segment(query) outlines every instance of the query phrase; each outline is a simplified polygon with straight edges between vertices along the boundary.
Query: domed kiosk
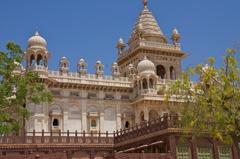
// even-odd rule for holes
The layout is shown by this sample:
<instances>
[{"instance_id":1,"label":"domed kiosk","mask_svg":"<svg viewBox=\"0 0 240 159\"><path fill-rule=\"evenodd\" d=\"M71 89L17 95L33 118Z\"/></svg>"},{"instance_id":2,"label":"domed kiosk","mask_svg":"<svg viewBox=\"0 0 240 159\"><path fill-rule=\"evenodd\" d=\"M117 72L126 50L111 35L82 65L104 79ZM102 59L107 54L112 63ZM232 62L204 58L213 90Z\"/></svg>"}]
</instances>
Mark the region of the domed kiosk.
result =
<instances>
[{"instance_id":1,"label":"domed kiosk","mask_svg":"<svg viewBox=\"0 0 240 159\"><path fill-rule=\"evenodd\" d=\"M48 69L48 60L50 56L50 54L47 49L47 42L38 32L34 32L36 33L31 37L29 38L28 43L28 47L26 53L27 68L32 70L39 71L47 71Z\"/></svg>"},{"instance_id":2,"label":"domed kiosk","mask_svg":"<svg viewBox=\"0 0 240 159\"><path fill-rule=\"evenodd\" d=\"M156 87L156 85L158 77L156 74L155 66L153 62L147 59L146 55L143 60L138 63L137 68L138 73L137 77L134 82L135 89L136 95L145 94L157 94Z\"/></svg>"}]
</instances>

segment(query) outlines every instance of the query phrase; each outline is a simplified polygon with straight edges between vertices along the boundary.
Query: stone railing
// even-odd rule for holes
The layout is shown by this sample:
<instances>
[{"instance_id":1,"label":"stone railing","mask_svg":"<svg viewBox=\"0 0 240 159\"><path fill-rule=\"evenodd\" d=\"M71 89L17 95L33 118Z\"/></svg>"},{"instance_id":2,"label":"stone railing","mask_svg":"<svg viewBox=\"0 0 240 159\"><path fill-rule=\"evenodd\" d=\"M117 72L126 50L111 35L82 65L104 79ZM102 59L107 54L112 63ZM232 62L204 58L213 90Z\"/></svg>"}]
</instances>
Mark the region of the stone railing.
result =
<instances>
[{"instance_id":1,"label":"stone railing","mask_svg":"<svg viewBox=\"0 0 240 159\"><path fill-rule=\"evenodd\" d=\"M70 131L64 132L60 132L62 131L56 132L47 132L41 131L43 132L38 132L32 131L34 132L26 132L21 135L14 135L16 134L6 135L0 136L0 144L113 144L113 133L111 133L105 132L107 133L93 132L89 133L83 132L76 132L78 131L72 132L68 132Z\"/></svg>"},{"instance_id":2,"label":"stone railing","mask_svg":"<svg viewBox=\"0 0 240 159\"><path fill-rule=\"evenodd\" d=\"M80 76L79 73L75 72L70 72L67 74L63 74L63 75L58 71L53 71L49 70L48 72L48 76L50 77L65 78L78 79L93 80L97 80L101 81L101 80L105 81L103 80L114 81L129 82L129 78L125 77L116 77L104 75L102 76L98 76L94 74L88 74Z\"/></svg>"},{"instance_id":3,"label":"stone railing","mask_svg":"<svg viewBox=\"0 0 240 159\"><path fill-rule=\"evenodd\" d=\"M175 50L180 51L181 49L180 45L178 44L175 45L163 43L157 42L148 41L144 40L140 40L138 45L140 46L151 47L163 49L170 50Z\"/></svg>"},{"instance_id":4,"label":"stone railing","mask_svg":"<svg viewBox=\"0 0 240 159\"><path fill-rule=\"evenodd\" d=\"M141 39L137 41L133 44L125 51L123 53L121 57L120 55L120 59L124 58L126 56L134 50L139 47L148 47L160 49L172 51L181 51L181 47L180 44L175 44L177 45L163 43L151 41L143 40L142 41Z\"/></svg>"},{"instance_id":5,"label":"stone railing","mask_svg":"<svg viewBox=\"0 0 240 159\"><path fill-rule=\"evenodd\" d=\"M125 77L117 77L102 75L104 76L98 76L94 74L88 74L80 76L79 73L75 72L76 73L70 72L67 74L63 74L63 75L58 71L48 71L48 77L53 79L59 82L69 83L78 84L93 85L110 86L127 88L131 88L132 87L132 83L130 82L129 78Z\"/></svg>"},{"instance_id":6,"label":"stone railing","mask_svg":"<svg viewBox=\"0 0 240 159\"><path fill-rule=\"evenodd\" d=\"M178 120L178 115L176 114L172 114L170 115L166 113L163 116L155 120L143 122L132 127L127 129L122 129L118 131L118 129L114 135L114 143L119 143L127 140L130 139L136 138L144 135L159 131L169 128L177 128L179 127Z\"/></svg>"},{"instance_id":7,"label":"stone railing","mask_svg":"<svg viewBox=\"0 0 240 159\"><path fill-rule=\"evenodd\" d=\"M47 72L48 71L48 67L41 65L31 65L33 66L29 66L28 69L30 70L39 71L43 71Z\"/></svg>"}]
</instances>

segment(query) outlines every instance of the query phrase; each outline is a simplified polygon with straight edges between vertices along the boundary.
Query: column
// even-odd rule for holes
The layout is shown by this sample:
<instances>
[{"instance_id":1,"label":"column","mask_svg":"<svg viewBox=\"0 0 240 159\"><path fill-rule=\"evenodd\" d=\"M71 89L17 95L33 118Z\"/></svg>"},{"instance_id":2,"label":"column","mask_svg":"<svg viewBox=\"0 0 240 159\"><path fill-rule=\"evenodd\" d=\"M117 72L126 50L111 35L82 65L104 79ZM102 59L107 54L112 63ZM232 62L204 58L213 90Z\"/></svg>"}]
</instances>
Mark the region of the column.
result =
<instances>
[{"instance_id":1,"label":"column","mask_svg":"<svg viewBox=\"0 0 240 159\"><path fill-rule=\"evenodd\" d=\"M144 107L144 119L145 121L149 121L149 111L147 106L145 104Z\"/></svg>"},{"instance_id":2,"label":"column","mask_svg":"<svg viewBox=\"0 0 240 159\"><path fill-rule=\"evenodd\" d=\"M212 140L213 147L213 151L214 159L219 159L219 156L218 147L217 143L215 139Z\"/></svg>"},{"instance_id":3,"label":"column","mask_svg":"<svg viewBox=\"0 0 240 159\"><path fill-rule=\"evenodd\" d=\"M235 140L236 143L232 145L232 151L233 159L239 159L240 155L240 154L238 154L240 150L237 149L240 149L239 145L237 144L240 144L240 143L239 143L236 141Z\"/></svg>"},{"instance_id":4,"label":"column","mask_svg":"<svg viewBox=\"0 0 240 159\"><path fill-rule=\"evenodd\" d=\"M168 140L169 144L169 150L173 158L173 159L177 159L177 155L176 152L177 154L176 149L176 137L174 135L170 135L169 138L169 142Z\"/></svg>"},{"instance_id":5,"label":"column","mask_svg":"<svg viewBox=\"0 0 240 159\"><path fill-rule=\"evenodd\" d=\"M82 131L87 131L87 113L85 112L83 113L82 114Z\"/></svg>"},{"instance_id":6,"label":"column","mask_svg":"<svg viewBox=\"0 0 240 159\"><path fill-rule=\"evenodd\" d=\"M164 79L170 79L170 69L169 65L166 65L165 70L166 68L166 78Z\"/></svg>"},{"instance_id":7,"label":"column","mask_svg":"<svg viewBox=\"0 0 240 159\"><path fill-rule=\"evenodd\" d=\"M121 114L119 112L117 115L117 130L120 130L122 126L121 119Z\"/></svg>"},{"instance_id":8,"label":"column","mask_svg":"<svg viewBox=\"0 0 240 159\"><path fill-rule=\"evenodd\" d=\"M191 151L192 159L197 159L197 146L196 139L194 138L192 138L191 143Z\"/></svg>"},{"instance_id":9,"label":"column","mask_svg":"<svg viewBox=\"0 0 240 159\"><path fill-rule=\"evenodd\" d=\"M104 113L100 113L100 130L103 134L105 132L104 125Z\"/></svg>"},{"instance_id":10,"label":"column","mask_svg":"<svg viewBox=\"0 0 240 159\"><path fill-rule=\"evenodd\" d=\"M64 111L63 113L62 126L62 130L60 130L65 132L70 128L67 127L69 123L68 122L68 112Z\"/></svg>"},{"instance_id":11,"label":"column","mask_svg":"<svg viewBox=\"0 0 240 159\"><path fill-rule=\"evenodd\" d=\"M86 104L87 106L86 99L82 99L80 102L81 107L82 111L82 122L81 120L82 124L82 131L87 131L87 111ZM83 98L87 98L87 92L86 92L82 90L81 93Z\"/></svg>"}]
</instances>

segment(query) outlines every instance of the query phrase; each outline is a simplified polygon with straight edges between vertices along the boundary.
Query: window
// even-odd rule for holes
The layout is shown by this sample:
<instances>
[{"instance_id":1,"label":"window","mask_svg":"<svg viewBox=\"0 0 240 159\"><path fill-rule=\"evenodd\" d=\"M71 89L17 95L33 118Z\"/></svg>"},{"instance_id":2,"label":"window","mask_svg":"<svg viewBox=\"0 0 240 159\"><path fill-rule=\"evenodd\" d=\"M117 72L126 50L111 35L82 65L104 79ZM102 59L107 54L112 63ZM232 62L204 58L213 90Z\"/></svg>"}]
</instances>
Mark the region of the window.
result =
<instances>
[{"instance_id":1,"label":"window","mask_svg":"<svg viewBox=\"0 0 240 159\"><path fill-rule=\"evenodd\" d=\"M126 121L125 124L125 128L129 128L129 124L130 125L128 121Z\"/></svg>"},{"instance_id":2,"label":"window","mask_svg":"<svg viewBox=\"0 0 240 159\"><path fill-rule=\"evenodd\" d=\"M231 148L226 146L223 146L219 147L219 159L231 159Z\"/></svg>"},{"instance_id":3,"label":"window","mask_svg":"<svg viewBox=\"0 0 240 159\"><path fill-rule=\"evenodd\" d=\"M105 97L105 99L112 100L110 99L114 99L114 96L110 94L106 94Z\"/></svg>"},{"instance_id":4,"label":"window","mask_svg":"<svg viewBox=\"0 0 240 159\"><path fill-rule=\"evenodd\" d=\"M177 146L177 159L191 159L191 152L189 147L187 146Z\"/></svg>"},{"instance_id":5,"label":"window","mask_svg":"<svg viewBox=\"0 0 240 159\"><path fill-rule=\"evenodd\" d=\"M59 122L58 119L54 119L53 122L53 126L59 126Z\"/></svg>"},{"instance_id":6,"label":"window","mask_svg":"<svg viewBox=\"0 0 240 159\"><path fill-rule=\"evenodd\" d=\"M197 151L198 155L198 159L212 159L212 152L211 147L204 147L202 146L197 148L198 152Z\"/></svg>"},{"instance_id":7,"label":"window","mask_svg":"<svg viewBox=\"0 0 240 159\"><path fill-rule=\"evenodd\" d=\"M123 100L129 100L131 98L127 95L122 95L121 98Z\"/></svg>"},{"instance_id":8,"label":"window","mask_svg":"<svg viewBox=\"0 0 240 159\"><path fill-rule=\"evenodd\" d=\"M70 92L70 96L77 97L79 96L79 93L77 92Z\"/></svg>"},{"instance_id":9,"label":"window","mask_svg":"<svg viewBox=\"0 0 240 159\"><path fill-rule=\"evenodd\" d=\"M88 97L89 99L94 98L96 98L98 96L94 93L88 93Z\"/></svg>"},{"instance_id":10,"label":"window","mask_svg":"<svg viewBox=\"0 0 240 159\"><path fill-rule=\"evenodd\" d=\"M91 122L91 126L92 128L96 128L97 124L95 119L92 119Z\"/></svg>"},{"instance_id":11,"label":"window","mask_svg":"<svg viewBox=\"0 0 240 159\"><path fill-rule=\"evenodd\" d=\"M53 95L59 96L60 95L60 91L53 90L51 91Z\"/></svg>"}]
</instances>

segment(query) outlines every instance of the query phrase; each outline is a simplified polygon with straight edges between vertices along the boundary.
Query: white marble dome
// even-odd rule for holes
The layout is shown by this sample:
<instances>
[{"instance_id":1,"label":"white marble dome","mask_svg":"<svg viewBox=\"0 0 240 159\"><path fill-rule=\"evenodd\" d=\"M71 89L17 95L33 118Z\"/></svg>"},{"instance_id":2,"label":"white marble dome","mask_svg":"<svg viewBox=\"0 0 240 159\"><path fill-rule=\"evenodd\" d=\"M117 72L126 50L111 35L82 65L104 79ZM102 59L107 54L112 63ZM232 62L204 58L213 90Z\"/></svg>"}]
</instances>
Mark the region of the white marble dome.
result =
<instances>
[{"instance_id":1,"label":"white marble dome","mask_svg":"<svg viewBox=\"0 0 240 159\"><path fill-rule=\"evenodd\" d=\"M46 40L42 37L40 36L38 32L36 32L35 35L30 38L29 38L28 42L28 46L31 47L35 47L46 48L47 44Z\"/></svg>"},{"instance_id":2,"label":"white marble dome","mask_svg":"<svg viewBox=\"0 0 240 159\"><path fill-rule=\"evenodd\" d=\"M145 57L143 60L138 63L137 68L139 74L155 74L155 66L153 62L149 60Z\"/></svg>"}]
</instances>

